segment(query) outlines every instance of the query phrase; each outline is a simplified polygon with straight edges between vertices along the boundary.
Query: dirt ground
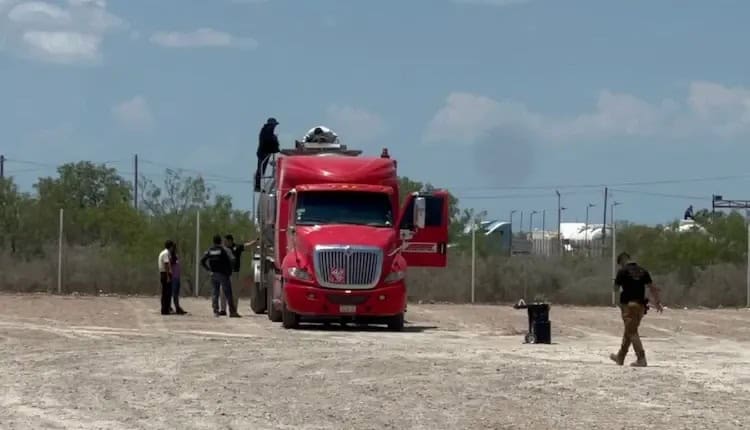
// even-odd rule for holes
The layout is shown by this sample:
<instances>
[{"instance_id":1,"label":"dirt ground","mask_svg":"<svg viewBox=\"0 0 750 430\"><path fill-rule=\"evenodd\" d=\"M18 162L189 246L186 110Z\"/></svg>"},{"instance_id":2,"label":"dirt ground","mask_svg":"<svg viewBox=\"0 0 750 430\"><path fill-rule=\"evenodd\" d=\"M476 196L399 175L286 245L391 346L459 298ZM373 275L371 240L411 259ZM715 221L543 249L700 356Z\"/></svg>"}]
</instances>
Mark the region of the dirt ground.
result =
<instances>
[{"instance_id":1,"label":"dirt ground","mask_svg":"<svg viewBox=\"0 0 750 430\"><path fill-rule=\"evenodd\" d=\"M638 429L650 426L660 429L718 429L747 427L747 410L750 403L750 313L746 310L667 310L663 315L648 313L642 331L651 367L639 369L615 366L606 357L618 347L621 323L615 308L552 307L553 345L522 345L526 312L495 306L410 305L406 332L396 333L378 329L310 328L288 332L264 316L251 315L245 300L242 319L213 318L207 299L185 299L188 316L160 316L157 298L71 297L0 295L0 429L64 428L69 429L357 429L361 428L410 429Z\"/></svg>"}]
</instances>

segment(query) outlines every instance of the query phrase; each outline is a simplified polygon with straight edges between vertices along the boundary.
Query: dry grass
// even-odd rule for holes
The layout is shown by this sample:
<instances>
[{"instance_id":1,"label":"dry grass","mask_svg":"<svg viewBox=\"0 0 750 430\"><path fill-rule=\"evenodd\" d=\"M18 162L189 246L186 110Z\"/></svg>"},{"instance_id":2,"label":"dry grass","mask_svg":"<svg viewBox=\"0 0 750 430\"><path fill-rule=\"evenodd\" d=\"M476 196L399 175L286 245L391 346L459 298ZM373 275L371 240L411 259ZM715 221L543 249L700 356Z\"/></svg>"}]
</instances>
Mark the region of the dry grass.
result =
<instances>
[{"instance_id":1,"label":"dry grass","mask_svg":"<svg viewBox=\"0 0 750 430\"><path fill-rule=\"evenodd\" d=\"M477 258L475 298L478 303L510 303L520 300L545 300L561 304L590 305L609 305L611 298L611 264L608 259L589 259L569 257L547 259L529 256ZM63 263L63 293L143 295L158 294L159 286L155 270L155 258L136 258L120 255L109 248L66 248ZM654 279L661 288L664 301L673 306L736 307L745 306L745 268L726 264L703 269L685 268L668 274L654 273ZM450 255L448 268L442 269L411 269L408 277L409 295L411 301L465 303L471 299L471 261L468 255ZM57 253L50 249L49 256L26 260L0 255L0 290L16 292L57 292ZM183 295L192 294L192 267L188 263L183 269ZM209 290L204 276L199 290L205 295ZM244 271L249 269L246 261ZM248 293L242 290L241 297Z\"/></svg>"}]
</instances>

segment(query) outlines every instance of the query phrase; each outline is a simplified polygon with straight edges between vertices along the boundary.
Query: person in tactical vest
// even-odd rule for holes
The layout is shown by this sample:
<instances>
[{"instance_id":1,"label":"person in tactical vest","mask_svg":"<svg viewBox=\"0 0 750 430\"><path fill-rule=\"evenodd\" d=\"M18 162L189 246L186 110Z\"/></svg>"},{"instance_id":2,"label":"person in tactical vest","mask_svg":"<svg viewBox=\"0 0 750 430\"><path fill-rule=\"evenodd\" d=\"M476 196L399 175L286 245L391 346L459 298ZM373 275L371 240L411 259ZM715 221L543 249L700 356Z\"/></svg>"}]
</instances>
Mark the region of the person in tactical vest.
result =
<instances>
[{"instance_id":1,"label":"person in tactical vest","mask_svg":"<svg viewBox=\"0 0 750 430\"><path fill-rule=\"evenodd\" d=\"M623 365L631 343L637 358L630 366L637 367L646 367L647 363L644 349L638 333L639 326L648 309L648 300L646 296L646 288L648 288L657 310L660 314L663 310L658 290L654 285L650 274L646 269L630 259L630 255L624 252L617 257L617 263L621 266L614 281L614 287L616 291L620 290L620 306L624 327L624 332L619 353L610 355L610 359L619 365Z\"/></svg>"},{"instance_id":2,"label":"person in tactical vest","mask_svg":"<svg viewBox=\"0 0 750 430\"><path fill-rule=\"evenodd\" d=\"M220 317L219 306L219 290L223 291L228 303L230 313L229 317L239 318L232 294L231 278L234 258L231 253L222 244L222 239L220 235L215 235L213 239L213 245L203 256L200 262L202 267L211 272L212 294L212 306L215 317Z\"/></svg>"}]
</instances>

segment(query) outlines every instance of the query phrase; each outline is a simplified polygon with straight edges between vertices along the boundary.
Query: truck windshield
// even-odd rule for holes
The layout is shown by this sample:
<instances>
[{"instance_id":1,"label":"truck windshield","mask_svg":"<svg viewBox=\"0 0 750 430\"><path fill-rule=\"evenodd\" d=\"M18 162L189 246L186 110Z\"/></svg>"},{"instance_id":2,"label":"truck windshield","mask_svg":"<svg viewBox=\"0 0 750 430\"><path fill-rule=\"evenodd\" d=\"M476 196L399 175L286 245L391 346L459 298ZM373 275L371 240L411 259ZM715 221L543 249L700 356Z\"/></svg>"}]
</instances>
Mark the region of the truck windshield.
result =
<instances>
[{"instance_id":1,"label":"truck windshield","mask_svg":"<svg viewBox=\"0 0 750 430\"><path fill-rule=\"evenodd\" d=\"M306 191L298 194L296 213L296 225L348 224L352 224L382 227L391 227L393 223L393 216L389 196L383 193L348 191Z\"/></svg>"}]
</instances>

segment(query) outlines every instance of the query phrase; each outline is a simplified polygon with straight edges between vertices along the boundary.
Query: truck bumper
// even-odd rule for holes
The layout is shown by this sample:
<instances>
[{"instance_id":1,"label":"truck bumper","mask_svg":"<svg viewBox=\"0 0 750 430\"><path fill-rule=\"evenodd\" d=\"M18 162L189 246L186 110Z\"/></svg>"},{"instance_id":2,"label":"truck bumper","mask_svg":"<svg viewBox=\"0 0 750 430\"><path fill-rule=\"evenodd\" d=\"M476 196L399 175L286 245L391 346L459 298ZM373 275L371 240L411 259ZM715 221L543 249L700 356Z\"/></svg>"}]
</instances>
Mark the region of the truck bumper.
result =
<instances>
[{"instance_id":1,"label":"truck bumper","mask_svg":"<svg viewBox=\"0 0 750 430\"><path fill-rule=\"evenodd\" d=\"M405 312L406 306L406 288L403 282L393 284L368 290L338 290L295 284L286 280L283 288L284 300L289 310L303 317L385 317L394 316Z\"/></svg>"}]
</instances>

